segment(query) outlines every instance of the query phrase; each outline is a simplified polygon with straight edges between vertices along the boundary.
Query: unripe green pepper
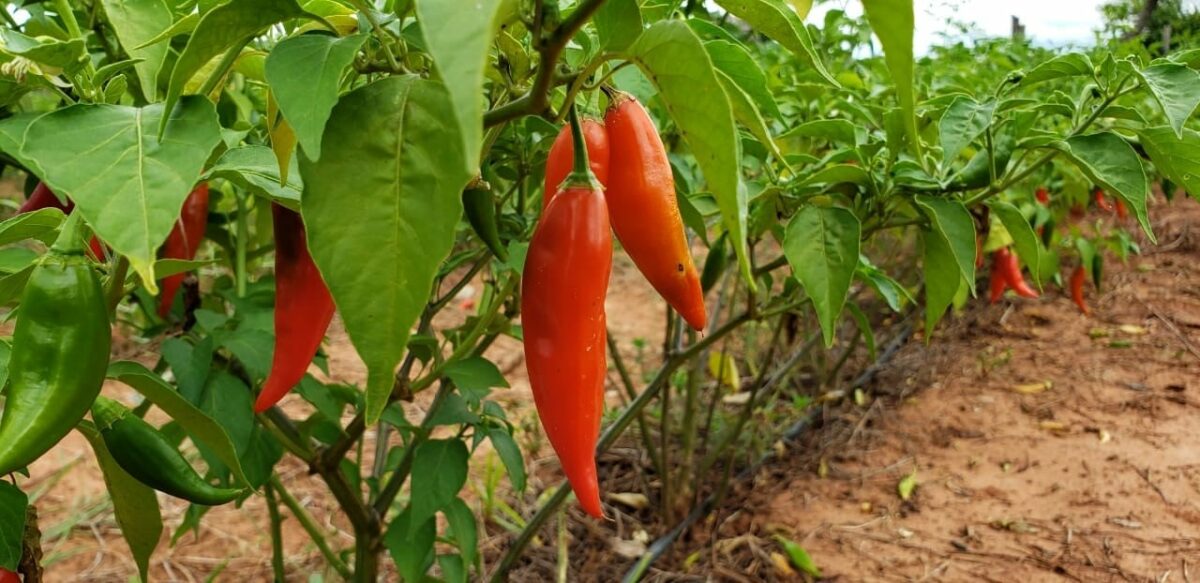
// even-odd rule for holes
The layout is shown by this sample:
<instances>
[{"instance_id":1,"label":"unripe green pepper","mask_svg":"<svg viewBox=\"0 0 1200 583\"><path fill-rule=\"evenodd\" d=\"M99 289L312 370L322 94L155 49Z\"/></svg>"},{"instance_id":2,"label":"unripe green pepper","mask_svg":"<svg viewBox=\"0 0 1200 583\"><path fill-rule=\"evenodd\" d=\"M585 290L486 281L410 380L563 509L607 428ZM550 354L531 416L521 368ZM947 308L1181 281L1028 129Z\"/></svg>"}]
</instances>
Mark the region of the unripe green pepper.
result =
<instances>
[{"instance_id":1,"label":"unripe green pepper","mask_svg":"<svg viewBox=\"0 0 1200 583\"><path fill-rule=\"evenodd\" d=\"M502 261L507 261L507 252L500 238L495 205L489 183L477 177L465 188L462 194L462 199L465 215L477 236L489 249L494 255Z\"/></svg>"},{"instance_id":2,"label":"unripe green pepper","mask_svg":"<svg viewBox=\"0 0 1200 583\"><path fill-rule=\"evenodd\" d=\"M120 404L105 397L98 397L92 408L93 419L108 449L119 466L138 481L154 489L196 504L213 506L227 503L239 497L243 491L239 489L215 487L204 480L189 464L161 432Z\"/></svg>"},{"instance_id":3,"label":"unripe green pepper","mask_svg":"<svg viewBox=\"0 0 1200 583\"><path fill-rule=\"evenodd\" d=\"M10 384L0 425L0 477L27 466L57 444L83 417L100 391L108 365L111 335L105 296L98 275L84 253L83 223L79 213L73 213L64 223L60 237L34 269L23 292L13 337L9 374Z\"/></svg>"}]
</instances>

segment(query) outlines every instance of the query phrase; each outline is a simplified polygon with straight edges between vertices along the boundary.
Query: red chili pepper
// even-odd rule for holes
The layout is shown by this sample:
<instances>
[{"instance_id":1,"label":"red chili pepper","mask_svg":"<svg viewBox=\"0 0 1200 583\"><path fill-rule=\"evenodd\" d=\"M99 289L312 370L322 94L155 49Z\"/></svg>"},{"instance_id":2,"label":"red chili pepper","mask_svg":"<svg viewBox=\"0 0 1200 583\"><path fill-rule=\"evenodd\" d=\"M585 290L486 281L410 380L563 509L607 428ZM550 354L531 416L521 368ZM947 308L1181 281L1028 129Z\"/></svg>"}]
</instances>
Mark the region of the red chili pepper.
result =
<instances>
[{"instance_id":1,"label":"red chili pepper","mask_svg":"<svg viewBox=\"0 0 1200 583\"><path fill-rule=\"evenodd\" d=\"M1071 276L1070 283L1070 291L1073 301L1079 308L1083 314L1087 315L1090 313L1084 297L1084 286L1086 279L1086 272L1083 266L1080 265L1076 267Z\"/></svg>"},{"instance_id":2,"label":"red chili pepper","mask_svg":"<svg viewBox=\"0 0 1200 583\"><path fill-rule=\"evenodd\" d=\"M989 303L993 304L999 301L1002 297L1008 285L1008 278L1005 269L1006 264L1002 258L1011 253L1006 249L1000 249L993 253L993 259L992 266L989 277Z\"/></svg>"},{"instance_id":3,"label":"red chili pepper","mask_svg":"<svg viewBox=\"0 0 1200 583\"><path fill-rule=\"evenodd\" d=\"M333 300L308 250L303 222L299 214L277 204L272 204L276 253L275 275L276 279L275 332L275 345L272 368L254 405L255 412L263 412L275 404L302 380L324 337L335 311Z\"/></svg>"},{"instance_id":4,"label":"red chili pepper","mask_svg":"<svg viewBox=\"0 0 1200 583\"><path fill-rule=\"evenodd\" d=\"M194 259L204 236L207 223L209 199L209 190L206 183L201 182L189 194L183 205L180 216L163 246L162 258L190 260ZM159 301L158 314L165 319L169 314L178 290L185 277L184 273L164 277Z\"/></svg>"},{"instance_id":5,"label":"red chili pepper","mask_svg":"<svg viewBox=\"0 0 1200 583\"><path fill-rule=\"evenodd\" d=\"M0 568L0 583L20 583L20 577L15 573L2 568Z\"/></svg>"},{"instance_id":6,"label":"red chili pepper","mask_svg":"<svg viewBox=\"0 0 1200 583\"><path fill-rule=\"evenodd\" d=\"M611 269L612 249L609 215L601 185L596 181L583 154L575 159L574 169L546 209L531 239L523 272L521 308L524 346L530 383L541 422L583 510L594 517L603 518L594 454L600 428L606 372L606 326L605 301ZM572 107L572 124L578 128L578 120ZM583 135L576 135L575 144L581 144Z\"/></svg>"},{"instance_id":7,"label":"red chili pepper","mask_svg":"<svg viewBox=\"0 0 1200 583\"><path fill-rule=\"evenodd\" d=\"M1049 205L1050 197L1048 191L1045 187L1039 187L1036 191L1035 195L1038 202L1043 205L1047 206Z\"/></svg>"},{"instance_id":8,"label":"red chili pepper","mask_svg":"<svg viewBox=\"0 0 1200 583\"><path fill-rule=\"evenodd\" d=\"M39 182L29 197L19 208L17 214L22 214L46 208L56 208L69 215L74 209L74 203L68 200L65 204L43 183ZM93 259L102 260L106 257L105 247L98 238L94 236L89 240L89 246Z\"/></svg>"},{"instance_id":9,"label":"red chili pepper","mask_svg":"<svg viewBox=\"0 0 1200 583\"><path fill-rule=\"evenodd\" d=\"M1126 219L1128 216L1128 210L1125 204L1122 199L1116 197L1115 202L1115 206L1116 212L1118 219Z\"/></svg>"},{"instance_id":10,"label":"red chili pepper","mask_svg":"<svg viewBox=\"0 0 1200 583\"><path fill-rule=\"evenodd\" d=\"M542 205L544 211L553 197L559 190L572 168L573 160L573 149L570 125L565 125L553 143L547 157L545 169L544 191ZM591 170L602 186L607 186L610 166L610 152L609 137L603 124L596 120L586 118L581 121Z\"/></svg>"},{"instance_id":11,"label":"red chili pepper","mask_svg":"<svg viewBox=\"0 0 1200 583\"><path fill-rule=\"evenodd\" d=\"M1004 264L1003 268L1006 275L1008 285L1021 297L1032 298L1038 298L1039 294L1033 289L1028 284L1023 277L1017 255L1004 248L1002 256L999 251L996 258Z\"/></svg>"},{"instance_id":12,"label":"red chili pepper","mask_svg":"<svg viewBox=\"0 0 1200 583\"><path fill-rule=\"evenodd\" d=\"M620 242L641 272L664 299L696 330L703 330L708 322L699 274L693 263L677 201L672 171L666 151L652 119L641 104L632 95L610 89L610 103L604 122L612 147L608 187L605 194L613 227Z\"/></svg>"},{"instance_id":13,"label":"red chili pepper","mask_svg":"<svg viewBox=\"0 0 1200 583\"><path fill-rule=\"evenodd\" d=\"M1096 189L1094 196L1095 198L1096 206L1101 210L1109 213L1114 212L1115 208L1113 204L1109 201L1107 199L1102 189Z\"/></svg>"}]
</instances>

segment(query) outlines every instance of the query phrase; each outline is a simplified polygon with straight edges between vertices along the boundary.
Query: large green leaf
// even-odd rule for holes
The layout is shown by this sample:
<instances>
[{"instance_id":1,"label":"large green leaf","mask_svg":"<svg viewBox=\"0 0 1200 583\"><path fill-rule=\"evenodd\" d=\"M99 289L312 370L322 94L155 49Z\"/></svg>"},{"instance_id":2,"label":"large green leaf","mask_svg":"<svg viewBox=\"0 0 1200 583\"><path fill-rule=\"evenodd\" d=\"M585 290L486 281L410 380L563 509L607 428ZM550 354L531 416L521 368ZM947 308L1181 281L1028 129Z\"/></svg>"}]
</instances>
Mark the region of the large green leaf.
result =
<instances>
[{"instance_id":1,"label":"large green leaf","mask_svg":"<svg viewBox=\"0 0 1200 583\"><path fill-rule=\"evenodd\" d=\"M22 152L22 146L24 142L26 129L36 120L45 113L24 113L0 120L0 150L14 158L19 163L40 176L41 172L35 161L24 156Z\"/></svg>"},{"instance_id":2,"label":"large green leaf","mask_svg":"<svg viewBox=\"0 0 1200 583\"><path fill-rule=\"evenodd\" d=\"M1021 81L1024 86L1067 77L1084 76L1091 76L1094 72L1094 67L1089 57L1081 53L1069 53L1041 63L1025 75Z\"/></svg>"},{"instance_id":3,"label":"large green leaf","mask_svg":"<svg viewBox=\"0 0 1200 583\"><path fill-rule=\"evenodd\" d=\"M982 134L991 123L995 102L981 104L968 96L959 96L949 106L939 122L939 131L943 152L943 165L947 166L955 160L963 150Z\"/></svg>"},{"instance_id":4,"label":"large green leaf","mask_svg":"<svg viewBox=\"0 0 1200 583\"><path fill-rule=\"evenodd\" d=\"M1184 125L1200 103L1200 73L1184 65L1164 62L1141 70L1140 75L1162 108L1177 137L1182 137Z\"/></svg>"},{"instance_id":5,"label":"large green leaf","mask_svg":"<svg viewBox=\"0 0 1200 583\"><path fill-rule=\"evenodd\" d=\"M393 375L407 344L410 330L428 298L437 268L451 250L461 213L461 191L469 179L449 95L439 83L411 77L391 77L363 87L343 96L331 115L324 137L322 158L316 162L301 156L300 169L305 185L302 207L313 256L329 287L351 339L368 368L367 421L373 424L381 415L393 385Z\"/></svg>"},{"instance_id":6,"label":"large green leaf","mask_svg":"<svg viewBox=\"0 0 1200 583\"><path fill-rule=\"evenodd\" d=\"M922 159L921 139L917 125L913 42L914 32L914 13L912 0L863 0L864 10L873 30L880 41L885 54L885 59L897 92L897 97L905 118L905 126L916 156L918 160Z\"/></svg>"},{"instance_id":7,"label":"large green leaf","mask_svg":"<svg viewBox=\"0 0 1200 583\"><path fill-rule=\"evenodd\" d=\"M715 67L730 78L744 92L754 100L758 110L772 119L781 120L782 115L773 96L769 91L767 77L744 46L725 40L705 41L705 47Z\"/></svg>"},{"instance_id":8,"label":"large green leaf","mask_svg":"<svg viewBox=\"0 0 1200 583\"><path fill-rule=\"evenodd\" d=\"M463 441L455 439L430 440L418 445L413 459L410 508L412 513L412 528L414 529L455 500L459 491L466 482L469 453Z\"/></svg>"},{"instance_id":9,"label":"large green leaf","mask_svg":"<svg viewBox=\"0 0 1200 583\"><path fill-rule=\"evenodd\" d=\"M930 219L933 232L939 235L953 259L958 269L958 276L967 282L974 294L976 245L974 221L969 211L958 201L946 198L920 195L913 200L916 204Z\"/></svg>"},{"instance_id":10,"label":"large green leaf","mask_svg":"<svg viewBox=\"0 0 1200 583\"><path fill-rule=\"evenodd\" d=\"M111 105L77 104L40 117L27 128L22 152L42 169L42 179L52 190L71 199L102 240L127 257L150 291L157 291L153 267L157 249L166 239L179 216L184 201L200 177L206 161L221 138L214 104L196 95L181 101L171 116L164 116L161 103L141 108ZM161 141L155 135L161 117L168 128Z\"/></svg>"},{"instance_id":11,"label":"large green leaf","mask_svg":"<svg viewBox=\"0 0 1200 583\"><path fill-rule=\"evenodd\" d=\"M622 51L634 42L644 27L639 7L638 0L607 0L597 11L593 18L593 22L597 30L601 49L612 51Z\"/></svg>"},{"instance_id":12,"label":"large green leaf","mask_svg":"<svg viewBox=\"0 0 1200 583\"><path fill-rule=\"evenodd\" d=\"M806 206L794 215L787 227L783 247L789 264L812 301L822 329L826 345L831 347L836 335L836 323L845 303L852 279L859 262L859 252L861 236L861 225L854 213L844 208Z\"/></svg>"},{"instance_id":13,"label":"large green leaf","mask_svg":"<svg viewBox=\"0 0 1200 583\"><path fill-rule=\"evenodd\" d=\"M779 43L799 57L809 63L822 78L834 87L839 86L838 82L829 74L813 46L808 30L799 16L781 0L717 0L717 4L750 25L752 29L762 33Z\"/></svg>"},{"instance_id":14,"label":"large green leaf","mask_svg":"<svg viewBox=\"0 0 1200 583\"><path fill-rule=\"evenodd\" d=\"M200 441L224 463L241 483L248 484L240 464L238 452L230 436L222 426L191 403L159 376L137 362L129 361L118 361L110 364L107 377L123 383L133 388L165 412L194 438Z\"/></svg>"},{"instance_id":15,"label":"large green leaf","mask_svg":"<svg viewBox=\"0 0 1200 583\"><path fill-rule=\"evenodd\" d=\"M46 208L16 215L0 223L0 247L20 241L32 238L47 244L52 243L57 236L57 232L65 216L61 211L55 208Z\"/></svg>"},{"instance_id":16,"label":"large green leaf","mask_svg":"<svg viewBox=\"0 0 1200 583\"><path fill-rule=\"evenodd\" d=\"M766 122L756 105L737 83L722 71L718 70L717 74L726 93L736 120L749 130L777 159L786 164L783 154L771 134Z\"/></svg>"},{"instance_id":17,"label":"large green leaf","mask_svg":"<svg viewBox=\"0 0 1200 583\"><path fill-rule=\"evenodd\" d=\"M740 149L732 109L724 91L696 91L698 87L716 88L721 84L701 41L687 25L681 21L672 20L658 22L646 30L629 49L630 57L657 86L662 100L694 153L706 180L718 203L726 229L730 232L745 280L754 288L747 242L747 196L740 175Z\"/></svg>"},{"instance_id":18,"label":"large green leaf","mask_svg":"<svg viewBox=\"0 0 1200 583\"><path fill-rule=\"evenodd\" d=\"M923 260L926 301L925 336L928 343L934 329L954 299L963 281L953 250L944 235L935 229L922 229L920 238L923 246Z\"/></svg>"},{"instance_id":19,"label":"large green leaf","mask_svg":"<svg viewBox=\"0 0 1200 583\"><path fill-rule=\"evenodd\" d=\"M284 39L271 51L266 60L265 71L267 81L283 115L290 125L306 154L314 160L320 158L321 138L330 113L337 101L342 75L368 36L363 34L340 38L318 32Z\"/></svg>"},{"instance_id":20,"label":"large green leaf","mask_svg":"<svg viewBox=\"0 0 1200 583\"><path fill-rule=\"evenodd\" d=\"M464 563L468 565L474 564L474 560L477 553L478 531L475 516L468 505L459 498L455 498L447 505L443 509L450 531L462 555Z\"/></svg>"},{"instance_id":21,"label":"large green leaf","mask_svg":"<svg viewBox=\"0 0 1200 583\"><path fill-rule=\"evenodd\" d=\"M169 112L181 96L188 81L214 58L258 35L271 26L285 20L308 15L295 0L237 0L222 4L204 14L200 19L179 56L172 71L165 100L165 107ZM164 118L159 128L159 133L165 132L166 122Z\"/></svg>"},{"instance_id":22,"label":"large green leaf","mask_svg":"<svg viewBox=\"0 0 1200 583\"><path fill-rule=\"evenodd\" d=\"M994 200L989 203L990 210L1001 222L1011 237L1018 254L1028 267L1036 282L1040 287L1042 283L1042 262L1045 254L1039 238L1028 221L1017 207L1007 202Z\"/></svg>"},{"instance_id":23,"label":"large green leaf","mask_svg":"<svg viewBox=\"0 0 1200 583\"><path fill-rule=\"evenodd\" d=\"M22 556L23 542L28 502L27 496L14 485L4 481L0 481L0 523L6 527L0 530L0 568L15 572Z\"/></svg>"},{"instance_id":24,"label":"large green leaf","mask_svg":"<svg viewBox=\"0 0 1200 583\"><path fill-rule=\"evenodd\" d=\"M1140 136L1143 146L1158 171L1177 184L1182 185L1191 196L1200 200L1200 133L1190 129L1185 129L1181 137L1177 137L1172 128L1162 126L1141 130Z\"/></svg>"},{"instance_id":25,"label":"large green leaf","mask_svg":"<svg viewBox=\"0 0 1200 583\"><path fill-rule=\"evenodd\" d=\"M1104 132L1073 137L1053 145L1064 152L1089 179L1121 198L1132 210L1150 240L1156 242L1148 217L1147 202L1149 187L1144 168L1138 155L1131 145L1115 133Z\"/></svg>"},{"instance_id":26,"label":"large green leaf","mask_svg":"<svg viewBox=\"0 0 1200 583\"><path fill-rule=\"evenodd\" d=\"M205 179L224 178L252 192L256 195L265 197L297 212L300 207L300 198L303 186L295 157L291 159L290 170L286 184L281 184L278 162L270 147L256 145L247 145L227 150L205 174Z\"/></svg>"},{"instance_id":27,"label":"large green leaf","mask_svg":"<svg viewBox=\"0 0 1200 583\"><path fill-rule=\"evenodd\" d=\"M467 9L461 3L442 0L416 0L416 10L427 48L433 59L439 74L450 96L459 125L468 172L478 171L482 131L483 102L482 87L494 28L493 24L500 0L474 0Z\"/></svg>"},{"instance_id":28,"label":"large green leaf","mask_svg":"<svg viewBox=\"0 0 1200 583\"><path fill-rule=\"evenodd\" d=\"M149 561L160 540L163 526L160 508L155 491L128 474L113 458L100 434L91 422L85 420L75 427L92 446L102 473L107 491L112 503L116 521L136 563L143 581L148 581Z\"/></svg>"},{"instance_id":29,"label":"large green leaf","mask_svg":"<svg viewBox=\"0 0 1200 583\"><path fill-rule=\"evenodd\" d=\"M126 48L131 59L142 59L134 67L145 99L150 103L157 99L157 79L166 57L169 47L164 43L156 43L140 47L173 24L173 15L165 0L101 0L105 13L121 45Z\"/></svg>"},{"instance_id":30,"label":"large green leaf","mask_svg":"<svg viewBox=\"0 0 1200 583\"><path fill-rule=\"evenodd\" d=\"M0 42L5 53L21 57L42 65L62 69L68 72L74 72L82 67L86 59L86 49L83 39L60 40L46 36L35 38L28 36L9 28L0 28Z\"/></svg>"}]
</instances>

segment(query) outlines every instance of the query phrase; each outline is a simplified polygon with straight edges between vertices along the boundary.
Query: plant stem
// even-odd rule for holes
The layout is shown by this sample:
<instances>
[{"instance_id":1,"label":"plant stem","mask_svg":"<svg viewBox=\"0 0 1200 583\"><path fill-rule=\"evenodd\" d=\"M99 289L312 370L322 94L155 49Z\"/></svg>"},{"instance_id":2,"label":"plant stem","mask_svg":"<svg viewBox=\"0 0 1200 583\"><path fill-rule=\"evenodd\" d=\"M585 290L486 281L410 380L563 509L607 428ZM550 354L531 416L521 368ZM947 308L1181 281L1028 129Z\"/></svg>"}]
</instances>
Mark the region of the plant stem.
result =
<instances>
[{"instance_id":1,"label":"plant stem","mask_svg":"<svg viewBox=\"0 0 1200 583\"><path fill-rule=\"evenodd\" d=\"M246 296L247 287L246 256L249 233L247 211L244 197L240 195L235 197L237 202L237 231L235 245L235 290L238 298Z\"/></svg>"},{"instance_id":2,"label":"plant stem","mask_svg":"<svg viewBox=\"0 0 1200 583\"><path fill-rule=\"evenodd\" d=\"M350 0L350 3L358 10L363 13L368 22L377 33L385 38L379 40L389 65L395 73L402 70L393 53L387 40L393 38L390 32L383 28L376 17L372 6L368 6L363 0Z\"/></svg>"},{"instance_id":3,"label":"plant stem","mask_svg":"<svg viewBox=\"0 0 1200 583\"><path fill-rule=\"evenodd\" d=\"M282 518L276 498L274 485L270 482L264 486L264 493L270 521L270 532L272 543L272 568L275 582L281 582L286 581L286 575L284 563L282 535Z\"/></svg>"},{"instance_id":4,"label":"plant stem","mask_svg":"<svg viewBox=\"0 0 1200 583\"><path fill-rule=\"evenodd\" d=\"M273 489L278 495L279 499L295 517L317 547L319 551L332 568L347 580L352 580L353 574L349 568L330 547L323 532L315 520L281 483L277 475L272 474L269 483L268 492ZM274 509L274 504L270 500L270 495L268 495L268 504ZM279 563L282 569L282 556ZM277 509L274 514L278 514Z\"/></svg>"},{"instance_id":5,"label":"plant stem","mask_svg":"<svg viewBox=\"0 0 1200 583\"><path fill-rule=\"evenodd\" d=\"M218 85L232 67L244 47L250 42L251 38L248 37L243 40L239 41L226 52L218 63L212 74L205 82L197 93L207 97L216 89ZM169 112L164 113L166 116Z\"/></svg>"},{"instance_id":6,"label":"plant stem","mask_svg":"<svg viewBox=\"0 0 1200 583\"><path fill-rule=\"evenodd\" d=\"M129 267L129 260L121 255L117 260L111 274L106 295L108 311L115 319L115 310L124 296L125 286L125 282Z\"/></svg>"},{"instance_id":7,"label":"plant stem","mask_svg":"<svg viewBox=\"0 0 1200 583\"><path fill-rule=\"evenodd\" d=\"M621 355L615 338L610 329L607 333L607 341L609 354L630 400L636 399L637 394L634 383ZM639 412L637 418L642 439L645 448L657 475L661 475L663 471L662 463L649 431L644 412Z\"/></svg>"},{"instance_id":8,"label":"plant stem","mask_svg":"<svg viewBox=\"0 0 1200 583\"><path fill-rule=\"evenodd\" d=\"M433 427L432 422L436 413L446 398L453 390L453 383L444 379L422 422L407 446L396 470L387 481L374 505L374 509L377 514L384 516L410 474L415 455L416 449L428 439Z\"/></svg>"}]
</instances>

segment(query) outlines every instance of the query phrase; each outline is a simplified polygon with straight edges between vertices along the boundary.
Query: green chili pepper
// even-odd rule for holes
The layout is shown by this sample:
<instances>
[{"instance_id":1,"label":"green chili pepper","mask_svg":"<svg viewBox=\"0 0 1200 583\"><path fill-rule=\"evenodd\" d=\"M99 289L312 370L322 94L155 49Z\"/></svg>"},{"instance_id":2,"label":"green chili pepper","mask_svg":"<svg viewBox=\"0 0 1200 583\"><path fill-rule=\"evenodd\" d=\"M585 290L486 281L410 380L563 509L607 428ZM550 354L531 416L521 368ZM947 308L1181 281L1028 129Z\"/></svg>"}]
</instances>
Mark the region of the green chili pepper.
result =
<instances>
[{"instance_id":1,"label":"green chili pepper","mask_svg":"<svg viewBox=\"0 0 1200 583\"><path fill-rule=\"evenodd\" d=\"M212 506L227 503L239 497L243 491L239 489L216 487L206 482L188 463L180 453L161 432L120 404L105 397L98 397L92 408L93 418L107 447L118 465L137 480L154 489L196 504Z\"/></svg>"},{"instance_id":2,"label":"green chili pepper","mask_svg":"<svg viewBox=\"0 0 1200 583\"><path fill-rule=\"evenodd\" d=\"M478 237L491 251L498 258L502 261L507 261L507 252L502 243L500 238L495 205L489 184L480 178L476 178L464 190L462 194L462 200L466 217Z\"/></svg>"},{"instance_id":3,"label":"green chili pepper","mask_svg":"<svg viewBox=\"0 0 1200 583\"><path fill-rule=\"evenodd\" d=\"M23 292L13 338L10 365L10 385L0 426L0 476L28 465L53 447L81 420L100 391L106 373L111 343L110 327L104 293L98 276L84 252L83 225L78 212L69 216L58 239L33 271Z\"/></svg>"},{"instance_id":4,"label":"green chili pepper","mask_svg":"<svg viewBox=\"0 0 1200 583\"><path fill-rule=\"evenodd\" d=\"M728 236L728 232L723 232L719 238L714 242L710 249L709 254L704 264L700 280L703 292L709 292L719 279L728 266L728 255L725 248Z\"/></svg>"},{"instance_id":5,"label":"green chili pepper","mask_svg":"<svg viewBox=\"0 0 1200 583\"><path fill-rule=\"evenodd\" d=\"M991 183L992 173L992 158L986 148L978 152L969 160L967 165L951 180L950 188L957 190L968 190L986 187ZM1003 175L1009 163L1016 145L1015 131L1010 125L997 133L993 147L995 154L994 174L998 177Z\"/></svg>"}]
</instances>

